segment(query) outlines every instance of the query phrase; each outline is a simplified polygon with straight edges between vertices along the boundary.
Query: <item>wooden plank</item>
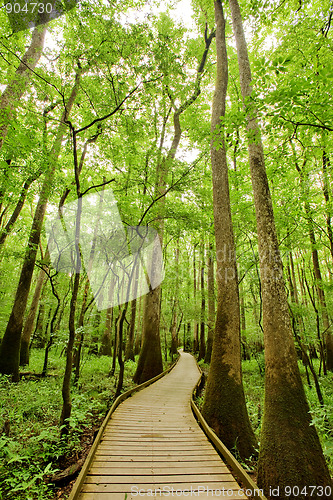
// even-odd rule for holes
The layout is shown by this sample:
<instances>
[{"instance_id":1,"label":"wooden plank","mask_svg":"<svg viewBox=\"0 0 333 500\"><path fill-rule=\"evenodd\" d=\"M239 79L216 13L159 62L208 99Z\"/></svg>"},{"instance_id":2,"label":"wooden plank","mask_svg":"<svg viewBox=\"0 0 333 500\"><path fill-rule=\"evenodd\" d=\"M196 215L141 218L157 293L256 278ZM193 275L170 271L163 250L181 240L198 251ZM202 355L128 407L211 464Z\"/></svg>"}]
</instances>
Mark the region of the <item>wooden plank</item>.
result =
<instances>
[{"instance_id":1,"label":"wooden plank","mask_svg":"<svg viewBox=\"0 0 333 500\"><path fill-rule=\"evenodd\" d=\"M237 486L234 478L230 473L226 474L209 473L205 474L188 474L158 475L153 474L139 475L94 475L89 473L86 478L85 484L144 484L148 482L151 482L163 484L174 484L183 483L194 484L196 483L201 484L209 482L218 482L222 485L225 483L232 483Z\"/></svg>"},{"instance_id":2,"label":"wooden plank","mask_svg":"<svg viewBox=\"0 0 333 500\"><path fill-rule=\"evenodd\" d=\"M124 464L120 467L111 466L108 464L101 463L101 465L93 465L89 471L89 475L127 475L131 474L136 475L146 475L152 473L158 475L170 475L182 473L183 474L204 474L213 472L225 474L229 474L230 472L228 468L220 464L212 465L211 463L208 465L202 465L196 464L192 466L187 466L182 463L178 463L178 467L170 464L167 466L162 467L149 464L145 467L140 466L136 463Z\"/></svg>"},{"instance_id":3,"label":"wooden plank","mask_svg":"<svg viewBox=\"0 0 333 500\"><path fill-rule=\"evenodd\" d=\"M122 447L118 442L117 444L110 441L101 441L99 448L103 450L108 450L112 453L122 451L126 454L126 452L131 451L138 451L142 450L147 451L157 451L161 450L168 451L197 451L195 450L206 451L204 450L210 451L212 445L204 443L189 444L185 443L183 444L177 443L173 444L166 441L165 443L149 441L145 443L138 443L129 445L124 443Z\"/></svg>"},{"instance_id":4,"label":"wooden plank","mask_svg":"<svg viewBox=\"0 0 333 500\"><path fill-rule=\"evenodd\" d=\"M114 412L105 427L80 493L75 499L86 500L125 500L125 493L128 500L136 498L159 498L170 495L170 491L173 487L181 498L186 497L186 490L192 489L193 495L203 497L199 490L204 486L213 490L229 489L228 498L247 498L239 493L239 486L232 475L197 424L191 412L190 399L193 387L198 379L198 372L192 357L186 354L182 358L177 369L155 384L126 400ZM166 495L150 493L146 495L148 489L154 490L159 487L161 492L165 488L169 488ZM136 484L142 490L139 496L132 489ZM219 498L225 496L220 493Z\"/></svg>"},{"instance_id":5,"label":"wooden plank","mask_svg":"<svg viewBox=\"0 0 333 500\"><path fill-rule=\"evenodd\" d=\"M194 439L209 442L207 438L200 433L181 433L177 436L174 432L168 434L164 432L158 432L160 431L141 433L143 432L133 433L124 433L112 432L107 431L103 435L102 439L106 440L110 440L124 442L133 442L150 439L149 440L157 441L162 440L160 441L168 440L171 442L187 442Z\"/></svg>"},{"instance_id":6,"label":"wooden plank","mask_svg":"<svg viewBox=\"0 0 333 500\"><path fill-rule=\"evenodd\" d=\"M152 454L140 455L135 456L131 455L123 456L125 455L105 455L97 450L93 464L96 462L100 463L101 461L105 463L133 463L137 462L162 463L182 463L195 462L199 463L210 462L214 462L218 460L223 463L216 452L209 455L191 455L185 456L181 455L175 456L171 455L171 454L167 456L163 455L153 457Z\"/></svg>"},{"instance_id":7,"label":"wooden plank","mask_svg":"<svg viewBox=\"0 0 333 500\"><path fill-rule=\"evenodd\" d=\"M122 456L133 457L133 459L141 456L146 457L148 456L153 458L156 457L165 457L169 456L186 457L190 456L192 457L196 457L196 460L200 460L207 455L203 450L198 449L192 450L154 450L139 450L135 451L127 450L110 450L99 446L96 452L96 456L109 456L111 455L115 457ZM214 457L218 456L217 453L212 451L208 456L212 456Z\"/></svg>"},{"instance_id":8,"label":"wooden plank","mask_svg":"<svg viewBox=\"0 0 333 500\"><path fill-rule=\"evenodd\" d=\"M148 450L153 449L153 450L176 451L183 451L206 450L210 450L211 446L208 441L204 442L186 443L170 443L168 440L164 443L159 441L157 442L150 440L146 442L126 443L125 441L123 445L120 443L115 443L112 441L102 440L99 447L104 450L108 449L112 452L117 451L136 451L141 449Z\"/></svg>"},{"instance_id":9,"label":"wooden plank","mask_svg":"<svg viewBox=\"0 0 333 500\"><path fill-rule=\"evenodd\" d=\"M138 434L118 435L115 433L106 433L101 437L105 441L111 441L116 442L127 443L146 442L149 440L153 442L163 442L167 441L173 443L181 443L202 442L209 443L209 440L205 436L193 434L194 435L186 435L182 438L178 437L173 434L167 435L157 432L153 432L149 433L143 434Z\"/></svg>"}]
</instances>

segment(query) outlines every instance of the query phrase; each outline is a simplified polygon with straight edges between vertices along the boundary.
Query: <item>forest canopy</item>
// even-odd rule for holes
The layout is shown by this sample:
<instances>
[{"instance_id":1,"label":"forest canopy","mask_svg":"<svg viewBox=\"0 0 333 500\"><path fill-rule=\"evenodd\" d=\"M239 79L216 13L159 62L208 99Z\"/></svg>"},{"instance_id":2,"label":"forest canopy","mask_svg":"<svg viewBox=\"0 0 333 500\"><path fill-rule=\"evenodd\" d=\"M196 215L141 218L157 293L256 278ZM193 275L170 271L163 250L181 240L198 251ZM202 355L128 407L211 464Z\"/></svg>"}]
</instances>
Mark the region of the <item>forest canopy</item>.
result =
<instances>
[{"instance_id":1,"label":"forest canopy","mask_svg":"<svg viewBox=\"0 0 333 500\"><path fill-rule=\"evenodd\" d=\"M127 388L158 375L175 359L179 346L195 355L208 378L198 402L208 423L240 460L256 471L258 483L269 499L269 487L289 485L332 487L333 365L333 190L332 5L330 0L249 2L233 0L129 1L82 0L61 5L45 0L29 15L32 3L11 0L0 8L0 390L4 403L0 415L0 498L52 498L56 493L50 478L84 452L84 433L98 426L114 398ZM299 472L298 454L303 461L304 472Z\"/></svg>"}]
</instances>

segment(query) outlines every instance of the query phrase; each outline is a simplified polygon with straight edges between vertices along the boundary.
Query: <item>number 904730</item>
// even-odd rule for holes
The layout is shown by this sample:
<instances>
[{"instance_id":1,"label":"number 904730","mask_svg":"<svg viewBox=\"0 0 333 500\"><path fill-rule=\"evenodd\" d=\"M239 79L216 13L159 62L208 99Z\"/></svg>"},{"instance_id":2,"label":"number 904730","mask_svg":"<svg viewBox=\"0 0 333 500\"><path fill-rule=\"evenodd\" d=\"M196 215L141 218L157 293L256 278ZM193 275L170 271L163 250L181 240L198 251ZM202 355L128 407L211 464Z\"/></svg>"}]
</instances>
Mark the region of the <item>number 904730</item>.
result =
<instances>
[{"instance_id":1,"label":"number 904730","mask_svg":"<svg viewBox=\"0 0 333 500\"><path fill-rule=\"evenodd\" d=\"M45 12L50 14L52 11L52 3L27 2L23 4L19 3L12 3L8 2L5 7L8 14L12 14L13 13L18 14L23 13L27 14L28 13L39 13L41 14Z\"/></svg>"}]
</instances>

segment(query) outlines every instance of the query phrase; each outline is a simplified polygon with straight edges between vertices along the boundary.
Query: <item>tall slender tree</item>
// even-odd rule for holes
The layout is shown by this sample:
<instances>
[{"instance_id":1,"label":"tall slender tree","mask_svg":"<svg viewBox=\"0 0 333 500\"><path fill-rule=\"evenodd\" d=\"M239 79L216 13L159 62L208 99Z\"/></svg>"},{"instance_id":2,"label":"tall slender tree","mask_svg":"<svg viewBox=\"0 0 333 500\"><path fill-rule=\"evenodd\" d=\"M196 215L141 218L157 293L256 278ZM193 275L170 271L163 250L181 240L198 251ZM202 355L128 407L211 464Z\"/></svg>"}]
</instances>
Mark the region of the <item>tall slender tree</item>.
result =
<instances>
[{"instance_id":1,"label":"tall slender tree","mask_svg":"<svg viewBox=\"0 0 333 500\"><path fill-rule=\"evenodd\" d=\"M231 215L229 192L228 169L223 125L221 121L225 115L225 111L228 79L228 66L225 33L225 22L222 4L221 0L216 0L214 4L215 8L216 31L217 67L216 82L212 110L211 131L212 135L211 144L211 157L213 180L214 218L217 261L217 306L216 321L210 368L208 376L204 403L202 412L205 418L221 439L230 449L236 448L242 458L247 459L256 454L256 440L249 421L242 381L240 331L240 314L236 260L234 238Z\"/></svg>"},{"instance_id":2,"label":"tall slender tree","mask_svg":"<svg viewBox=\"0 0 333 500\"><path fill-rule=\"evenodd\" d=\"M309 485L325 487L332 484L316 430L312 423L297 362L297 358L290 321L282 264L277 237L271 197L265 166L263 149L256 111L252 97L251 71L240 8L237 0L229 0L231 10L233 30L236 42L242 96L247 119L248 151L256 214L262 294L264 339L265 345L265 399L258 468L258 485L264 489L266 495L270 496L271 489L279 487L279 499L289 498L287 486L291 485L300 487L300 494L297 498L310 498L306 489Z\"/></svg>"},{"instance_id":3,"label":"tall slender tree","mask_svg":"<svg viewBox=\"0 0 333 500\"><path fill-rule=\"evenodd\" d=\"M156 173L157 181L155 191L159 200L159 213L157 217L159 221L156 225L160 240L161 247L163 243L165 201L165 197L167 193L166 182L166 176L175 158L182 134L182 130L180 120L181 116L196 100L201 92L201 83L210 46L215 33L211 32L208 36L207 29L205 32L205 46L196 74L193 92L178 105L167 84L167 93L171 102L171 109L173 109L173 136L171 145L166 155L161 155L157 164ZM143 326L143 341L136 372L133 379L137 383L142 383L163 371L159 332L160 320L161 296L161 286L159 285L147 294L145 300ZM160 152L161 154L165 131L163 129L162 136L163 140L160 146ZM163 124L165 128L166 120Z\"/></svg>"},{"instance_id":4,"label":"tall slender tree","mask_svg":"<svg viewBox=\"0 0 333 500\"><path fill-rule=\"evenodd\" d=\"M38 246L43 222L49 197L52 190L52 184L54 177L61 148L62 140L67 129L66 122L76 98L78 92L80 79L83 70L78 69L75 78L75 82L61 118L61 122L54 140L53 146L49 154L48 163L32 224L24 260L20 276L12 311L2 341L0 348L0 373L12 375L13 381L19 381L19 366L21 337L24 317L26 307L37 254Z\"/></svg>"}]
</instances>

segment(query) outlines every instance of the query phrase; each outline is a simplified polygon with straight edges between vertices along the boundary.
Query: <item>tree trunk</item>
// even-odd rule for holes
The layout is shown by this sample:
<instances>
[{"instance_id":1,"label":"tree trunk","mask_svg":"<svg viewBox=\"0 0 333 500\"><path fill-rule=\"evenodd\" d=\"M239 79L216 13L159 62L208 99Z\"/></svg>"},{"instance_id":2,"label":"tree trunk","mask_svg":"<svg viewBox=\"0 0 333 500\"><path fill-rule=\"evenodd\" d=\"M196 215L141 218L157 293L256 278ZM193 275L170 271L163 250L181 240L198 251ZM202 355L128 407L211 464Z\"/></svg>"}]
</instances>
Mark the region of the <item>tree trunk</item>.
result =
<instances>
[{"instance_id":1,"label":"tree trunk","mask_svg":"<svg viewBox=\"0 0 333 500\"><path fill-rule=\"evenodd\" d=\"M124 305L123 310L121 311L117 326L117 336L119 340L118 351L119 374L117 387L115 397L118 397L121 393L122 388L123 384L124 372L124 361L122 356L123 352L123 325L125 318L128 305L128 301Z\"/></svg>"},{"instance_id":2,"label":"tree trunk","mask_svg":"<svg viewBox=\"0 0 333 500\"><path fill-rule=\"evenodd\" d=\"M137 370L133 378L136 383L141 383L163 371L162 357L159 332L160 322L161 285L150 291L146 296L143 329L143 343L139 357ZM159 201L159 210L158 217L162 220L155 226L159 235L161 248L163 243L164 219L166 188L166 174L175 157L180 140L182 131L180 124L180 116L197 98L200 94L200 85L209 49L214 33L211 33L208 38L205 32L205 47L197 72L192 95L177 108L174 99L170 98L172 107L174 109L173 120L174 130L172 143L166 157L163 157L157 164L157 181L155 193L162 198ZM165 128L169 114L167 113L164 121L159 151L161 155L165 134Z\"/></svg>"},{"instance_id":3,"label":"tree trunk","mask_svg":"<svg viewBox=\"0 0 333 500\"><path fill-rule=\"evenodd\" d=\"M74 279L74 283L70 306L69 325L69 337L66 349L66 362L64 378L63 377L62 391L63 405L60 420L61 436L68 435L69 431L69 420L72 406L71 401L70 386L73 361L73 349L75 337L75 318L76 304L79 287L80 274L76 272Z\"/></svg>"},{"instance_id":4,"label":"tree trunk","mask_svg":"<svg viewBox=\"0 0 333 500\"><path fill-rule=\"evenodd\" d=\"M332 220L332 216L331 212L332 210L331 203L331 199L330 195L331 191L329 184L329 178L327 170L330 169L330 160L328 155L325 149L323 150L322 159L323 181L322 187L326 205L326 220L327 234L329 239L330 247L330 253L333 260L333 239Z\"/></svg>"},{"instance_id":5,"label":"tree trunk","mask_svg":"<svg viewBox=\"0 0 333 500\"><path fill-rule=\"evenodd\" d=\"M160 285L146 295L144 308L143 331L143 341L141 349L136 372L133 378L134 382L138 384L142 383L157 375L163 371L162 355L161 350L159 330L160 308Z\"/></svg>"},{"instance_id":6,"label":"tree trunk","mask_svg":"<svg viewBox=\"0 0 333 500\"><path fill-rule=\"evenodd\" d=\"M327 150L323 150L323 159L322 163L323 169L323 187L324 195L326 203L326 213L327 231L329 239L330 245L330 251L333 259L333 234L331 220L331 203L330 196L329 181L327 173L327 168L330 167L330 162L329 157L326 151ZM326 368L331 371L333 371L333 335L330 328L329 323L326 328L324 324L325 330L326 364ZM326 314L327 317L327 311Z\"/></svg>"},{"instance_id":7,"label":"tree trunk","mask_svg":"<svg viewBox=\"0 0 333 500\"><path fill-rule=\"evenodd\" d=\"M175 253L175 289L174 287L175 293L172 321L171 334L171 345L170 352L171 356L177 354L178 344L178 340L177 317L178 300L179 286L179 277L178 279L179 271L179 238L177 238L176 248Z\"/></svg>"},{"instance_id":8,"label":"tree trunk","mask_svg":"<svg viewBox=\"0 0 333 500\"><path fill-rule=\"evenodd\" d=\"M138 384L142 383L151 378L157 375L163 371L163 367L160 336L160 313L161 291L161 286L159 285L155 288L150 290L145 297L144 308L144 315L142 333L143 338L136 371L132 380ZM166 159L164 158L158 162L156 169L156 176L157 180L155 188L155 192L158 196L162 196L159 202L159 208L158 217L160 220L154 225L157 230L161 248L163 248L164 217L165 201L166 179L165 181L166 171ZM159 151L161 152L164 140L166 122L168 115L164 119ZM152 261L151 265L156 267L156 263L160 260L156 253L152 255ZM178 142L174 139L172 144L175 145L175 153L179 142L180 136L177 129L177 136ZM157 269L158 274L161 271Z\"/></svg>"},{"instance_id":9,"label":"tree trunk","mask_svg":"<svg viewBox=\"0 0 333 500\"><path fill-rule=\"evenodd\" d=\"M43 348L45 345L45 336L43 327L44 323L45 309L45 305L42 298L41 302L40 300L39 308L36 323L35 330L33 336L35 347L39 348Z\"/></svg>"},{"instance_id":10,"label":"tree trunk","mask_svg":"<svg viewBox=\"0 0 333 500\"><path fill-rule=\"evenodd\" d=\"M61 436L68 435L69 431L69 419L71 415L71 410L72 406L70 389L73 364L73 349L75 338L75 318L78 294L80 283L80 275L79 271L81 267L81 258L79 245L80 241L82 206L82 198L80 195L80 187L79 176L77 173L77 161L75 156L74 160L75 166L75 173L77 192L78 197L77 202L77 210L75 224L75 245L74 270L74 282L70 304L69 321L69 335L66 350L66 361L65 370L62 387L62 391L63 405L60 420Z\"/></svg>"},{"instance_id":11,"label":"tree trunk","mask_svg":"<svg viewBox=\"0 0 333 500\"><path fill-rule=\"evenodd\" d=\"M311 212L311 208L309 202L305 201L304 206L308 225L311 248L313 266L315 278L316 289L320 305L320 309L321 313L324 330L325 348L324 373L326 375L328 370L333 371L333 337L327 310L325 294L323 287L322 277L319 258L316 241L313 222ZM295 161L296 168L299 173L302 191L306 194L307 176L305 169L305 161L302 169L299 165L297 161ZM295 154L294 147L292 152Z\"/></svg>"},{"instance_id":12,"label":"tree trunk","mask_svg":"<svg viewBox=\"0 0 333 500\"><path fill-rule=\"evenodd\" d=\"M42 270L40 270L38 276L36 285L32 301L27 318L24 325L21 342L20 353L20 364L21 366L29 364L29 351L30 341L33 329L34 322L38 306L42 288L46 278L46 273Z\"/></svg>"},{"instance_id":13,"label":"tree trunk","mask_svg":"<svg viewBox=\"0 0 333 500\"><path fill-rule=\"evenodd\" d=\"M135 326L136 316L137 302L136 297L131 302L131 316L130 323L129 327L125 353L125 361L130 360L135 361L134 346L134 340ZM136 266L135 270L135 274L133 286L134 291L133 293L134 297L138 296L137 295L138 284L139 274L139 266Z\"/></svg>"},{"instance_id":14,"label":"tree trunk","mask_svg":"<svg viewBox=\"0 0 333 500\"><path fill-rule=\"evenodd\" d=\"M99 352L100 355L104 355L111 356L112 352L111 345L111 334L113 318L113 307L109 307L106 312L105 327L103 335ZM109 289L109 303L112 303L112 299L114 291L114 286L115 282L111 278Z\"/></svg>"},{"instance_id":15,"label":"tree trunk","mask_svg":"<svg viewBox=\"0 0 333 500\"><path fill-rule=\"evenodd\" d=\"M21 62L16 70L14 79L9 83L3 92L0 99L0 114L1 118L0 133L0 151L2 147L12 120L14 115L14 111L28 87L28 84L32 74L32 71L36 66L41 56L43 50L47 26L45 25L35 27L32 33L32 37L30 45L26 52L23 56Z\"/></svg>"},{"instance_id":16,"label":"tree trunk","mask_svg":"<svg viewBox=\"0 0 333 500\"><path fill-rule=\"evenodd\" d=\"M34 176L29 178L24 184L22 188L21 193L14 210L6 225L0 233L0 248L4 244L7 237L10 233L24 205L28 190L30 186L37 177L38 176Z\"/></svg>"},{"instance_id":17,"label":"tree trunk","mask_svg":"<svg viewBox=\"0 0 333 500\"><path fill-rule=\"evenodd\" d=\"M170 352L171 356L177 354L178 343L177 334L177 299L175 298L174 300L172 316L171 327L171 341Z\"/></svg>"},{"instance_id":18,"label":"tree trunk","mask_svg":"<svg viewBox=\"0 0 333 500\"><path fill-rule=\"evenodd\" d=\"M88 294L90 287L89 278L87 277L84 288L78 324L79 333L74 354L74 384L77 384L79 380L80 372L81 353L83 348L84 334L84 319L87 307ZM95 254L97 233L98 231L102 206L104 197L104 187L101 193L99 202L96 220L93 221L94 227L94 231L87 269L87 275L89 276L92 269ZM81 172L87 149L87 141L82 153L79 165L79 173ZM107 181L103 176L103 182Z\"/></svg>"},{"instance_id":19,"label":"tree trunk","mask_svg":"<svg viewBox=\"0 0 333 500\"><path fill-rule=\"evenodd\" d=\"M218 293L216 323L213 344L211 361L202 413L208 423L228 448L237 450L242 459L247 459L256 454L256 441L248 417L242 381L240 331L240 318L236 259L231 214L229 191L228 170L224 137L224 132L221 126L221 117L224 117L228 77L227 53L225 37L225 22L221 0L214 1L216 25L217 72L212 112L211 131L213 136L211 142L211 156L213 183L214 218L217 262L217 289Z\"/></svg>"},{"instance_id":20,"label":"tree trunk","mask_svg":"<svg viewBox=\"0 0 333 500\"><path fill-rule=\"evenodd\" d=\"M198 359L200 360L205 358L206 347L205 342L205 291L204 272L205 268L204 261L204 243L201 248L201 271L200 275L201 281L201 310L200 333L200 339L199 354Z\"/></svg>"},{"instance_id":21,"label":"tree trunk","mask_svg":"<svg viewBox=\"0 0 333 500\"><path fill-rule=\"evenodd\" d=\"M0 373L12 375L12 381L19 381L19 370L20 348L23 320L28 298L37 252L40 236L48 199L53 187L53 180L61 147L62 140L66 129L65 121L66 121L73 105L78 91L80 78L80 73L77 73L74 86L67 104L62 116L60 125L58 129L52 149L49 155L48 169L43 182L32 225L28 241L27 248L22 268L11 314L2 341L0 348Z\"/></svg>"},{"instance_id":22,"label":"tree trunk","mask_svg":"<svg viewBox=\"0 0 333 500\"><path fill-rule=\"evenodd\" d=\"M139 300L138 320L137 330L136 333L134 345L134 355L138 355L140 351L142 338L141 330L142 332L141 320L142 300L143 300L142 295Z\"/></svg>"},{"instance_id":23,"label":"tree trunk","mask_svg":"<svg viewBox=\"0 0 333 500\"><path fill-rule=\"evenodd\" d=\"M312 485L326 487L332 484L316 430L312 423L297 362L297 358L290 321L282 264L276 232L271 198L265 166L263 150L257 116L251 100L251 71L238 0L229 0L231 10L233 29L236 41L242 95L247 118L249 160L256 213L263 309L263 321L265 348L265 403L260 445L257 484L268 496L271 488L279 488L279 499L289 498L285 488L290 485L302 488ZM301 494L297 498L309 498Z\"/></svg>"},{"instance_id":24,"label":"tree trunk","mask_svg":"<svg viewBox=\"0 0 333 500\"><path fill-rule=\"evenodd\" d=\"M116 368L116 364L118 348L118 341L117 326L119 318L119 313L117 317L115 320L114 338L112 342L113 351L112 358L112 367L109 373L109 376L112 377L114 376ZM119 312L119 307L118 309L118 314Z\"/></svg>"},{"instance_id":25,"label":"tree trunk","mask_svg":"<svg viewBox=\"0 0 333 500\"><path fill-rule=\"evenodd\" d=\"M196 244L193 249L193 284L194 304L196 310L197 294L197 279L196 258ZM195 315L194 323L193 338L193 352L195 355L198 351L199 347L199 342L198 337L199 339L198 330L198 322L196 318L196 313Z\"/></svg>"}]
</instances>

